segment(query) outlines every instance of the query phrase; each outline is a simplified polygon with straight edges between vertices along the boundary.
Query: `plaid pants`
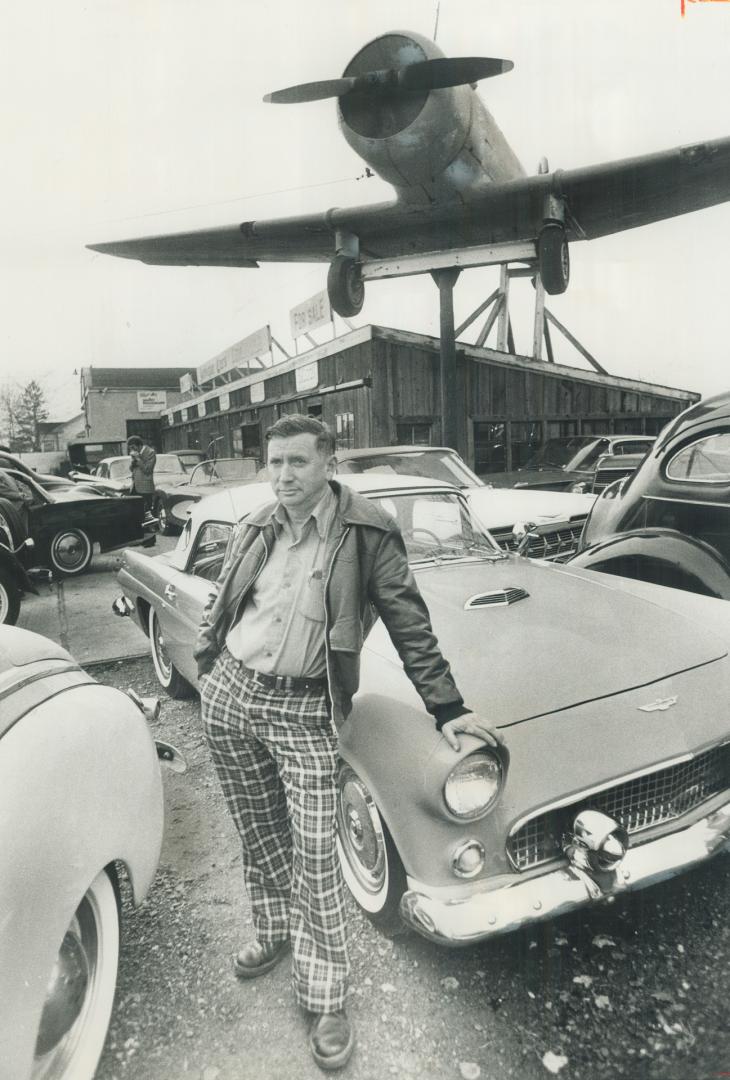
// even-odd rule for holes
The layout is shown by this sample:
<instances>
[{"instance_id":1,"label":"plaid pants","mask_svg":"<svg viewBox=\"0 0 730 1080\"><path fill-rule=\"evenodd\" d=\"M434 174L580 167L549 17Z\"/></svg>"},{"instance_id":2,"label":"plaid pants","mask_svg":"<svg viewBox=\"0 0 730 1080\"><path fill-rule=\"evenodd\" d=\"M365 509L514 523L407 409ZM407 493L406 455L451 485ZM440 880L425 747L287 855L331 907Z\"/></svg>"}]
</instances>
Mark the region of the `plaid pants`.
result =
<instances>
[{"instance_id":1,"label":"plaid pants","mask_svg":"<svg viewBox=\"0 0 730 1080\"><path fill-rule=\"evenodd\" d=\"M292 937L292 980L296 999L303 1008L315 1012L330 1012L343 1008L349 971L343 883L335 839L337 740L329 715L325 691L284 692L265 689L248 676L240 663L225 648L201 683L201 707L207 740L227 804L241 838L244 879L252 909L256 938L263 943L277 943Z\"/></svg>"}]
</instances>

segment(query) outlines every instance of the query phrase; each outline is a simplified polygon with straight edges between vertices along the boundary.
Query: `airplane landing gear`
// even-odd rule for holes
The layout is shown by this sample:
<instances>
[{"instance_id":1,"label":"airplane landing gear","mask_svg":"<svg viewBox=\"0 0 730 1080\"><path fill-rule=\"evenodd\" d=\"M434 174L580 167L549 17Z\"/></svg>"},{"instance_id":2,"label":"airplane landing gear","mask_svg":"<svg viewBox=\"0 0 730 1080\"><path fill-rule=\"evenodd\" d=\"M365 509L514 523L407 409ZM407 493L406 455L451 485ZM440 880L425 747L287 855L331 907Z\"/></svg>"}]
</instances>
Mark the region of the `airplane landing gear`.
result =
<instances>
[{"instance_id":1,"label":"airplane landing gear","mask_svg":"<svg viewBox=\"0 0 730 1080\"><path fill-rule=\"evenodd\" d=\"M546 292L550 295L556 295L564 293L568 286L570 274L569 247L564 227L560 222L554 221L543 225L538 238L538 257L540 277Z\"/></svg>"},{"instance_id":2,"label":"airplane landing gear","mask_svg":"<svg viewBox=\"0 0 730 1080\"><path fill-rule=\"evenodd\" d=\"M331 305L335 312L343 317L350 317L358 314L363 307L365 292L365 288L362 278L359 263L349 255L337 254L331 264L328 272L327 283L327 289Z\"/></svg>"}]
</instances>

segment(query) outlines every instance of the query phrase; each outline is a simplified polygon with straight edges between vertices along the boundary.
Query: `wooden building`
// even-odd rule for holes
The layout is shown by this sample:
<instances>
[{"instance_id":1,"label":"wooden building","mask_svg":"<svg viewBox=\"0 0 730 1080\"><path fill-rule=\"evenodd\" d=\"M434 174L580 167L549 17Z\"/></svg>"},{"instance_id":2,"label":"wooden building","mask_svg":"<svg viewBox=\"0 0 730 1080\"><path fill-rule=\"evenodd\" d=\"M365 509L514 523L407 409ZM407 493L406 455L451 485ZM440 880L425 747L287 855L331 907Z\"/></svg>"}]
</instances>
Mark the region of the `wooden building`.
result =
<instances>
[{"instance_id":1,"label":"wooden building","mask_svg":"<svg viewBox=\"0 0 730 1080\"><path fill-rule=\"evenodd\" d=\"M217 456L265 455L264 432L281 414L298 412L317 416L334 428L340 448L409 443L438 445L442 442L439 397L439 343L437 338L378 326L365 326L292 358L226 382L223 378L188 393L181 402L165 412L163 449L206 448L216 439ZM699 394L458 343L455 376L460 400L457 450L478 473L518 468L543 440L559 436L606 433L655 434L675 415L700 398Z\"/></svg>"}]
</instances>

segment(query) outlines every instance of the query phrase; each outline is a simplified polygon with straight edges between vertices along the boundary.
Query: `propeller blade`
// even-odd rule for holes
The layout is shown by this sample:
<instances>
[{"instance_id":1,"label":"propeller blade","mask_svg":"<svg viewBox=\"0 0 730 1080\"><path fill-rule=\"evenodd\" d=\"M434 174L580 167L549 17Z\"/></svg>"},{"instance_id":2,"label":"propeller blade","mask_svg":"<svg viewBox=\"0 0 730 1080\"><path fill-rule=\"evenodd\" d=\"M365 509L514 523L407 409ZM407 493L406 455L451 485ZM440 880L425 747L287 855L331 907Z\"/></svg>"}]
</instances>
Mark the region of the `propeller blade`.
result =
<instances>
[{"instance_id":1,"label":"propeller blade","mask_svg":"<svg viewBox=\"0 0 730 1080\"><path fill-rule=\"evenodd\" d=\"M398 68L374 71L356 76L301 84L267 94L263 101L276 104L296 104L343 96L351 91L367 94L391 93L395 91L427 91L472 83L510 71L514 66L512 61L495 58L475 57L449 58L444 57L418 62Z\"/></svg>"},{"instance_id":2,"label":"propeller blade","mask_svg":"<svg viewBox=\"0 0 730 1080\"><path fill-rule=\"evenodd\" d=\"M265 102L277 104L294 104L320 100L332 97L339 97L351 90L356 82L354 78L348 77L336 79L301 84L267 94L262 98Z\"/></svg>"},{"instance_id":3,"label":"propeller blade","mask_svg":"<svg viewBox=\"0 0 730 1080\"><path fill-rule=\"evenodd\" d=\"M424 91L474 83L480 80L508 72L514 68L513 61L495 58L475 57L449 58L445 57L422 61L397 69L398 85L401 89L416 91Z\"/></svg>"}]
</instances>

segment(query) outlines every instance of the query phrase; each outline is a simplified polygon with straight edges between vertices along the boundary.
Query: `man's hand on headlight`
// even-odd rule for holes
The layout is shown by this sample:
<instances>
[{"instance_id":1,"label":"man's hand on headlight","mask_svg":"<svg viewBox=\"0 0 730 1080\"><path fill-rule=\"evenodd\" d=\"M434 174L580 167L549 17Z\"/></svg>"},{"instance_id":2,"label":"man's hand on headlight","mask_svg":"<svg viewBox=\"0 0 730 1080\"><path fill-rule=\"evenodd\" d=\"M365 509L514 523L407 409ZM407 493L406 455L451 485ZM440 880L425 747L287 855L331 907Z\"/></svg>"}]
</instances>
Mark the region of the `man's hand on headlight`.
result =
<instances>
[{"instance_id":1,"label":"man's hand on headlight","mask_svg":"<svg viewBox=\"0 0 730 1080\"><path fill-rule=\"evenodd\" d=\"M472 735L494 748L498 747L502 741L500 737L477 713L467 713L445 723L441 728L441 732L453 750L457 752L461 749L458 735L462 733Z\"/></svg>"}]
</instances>

